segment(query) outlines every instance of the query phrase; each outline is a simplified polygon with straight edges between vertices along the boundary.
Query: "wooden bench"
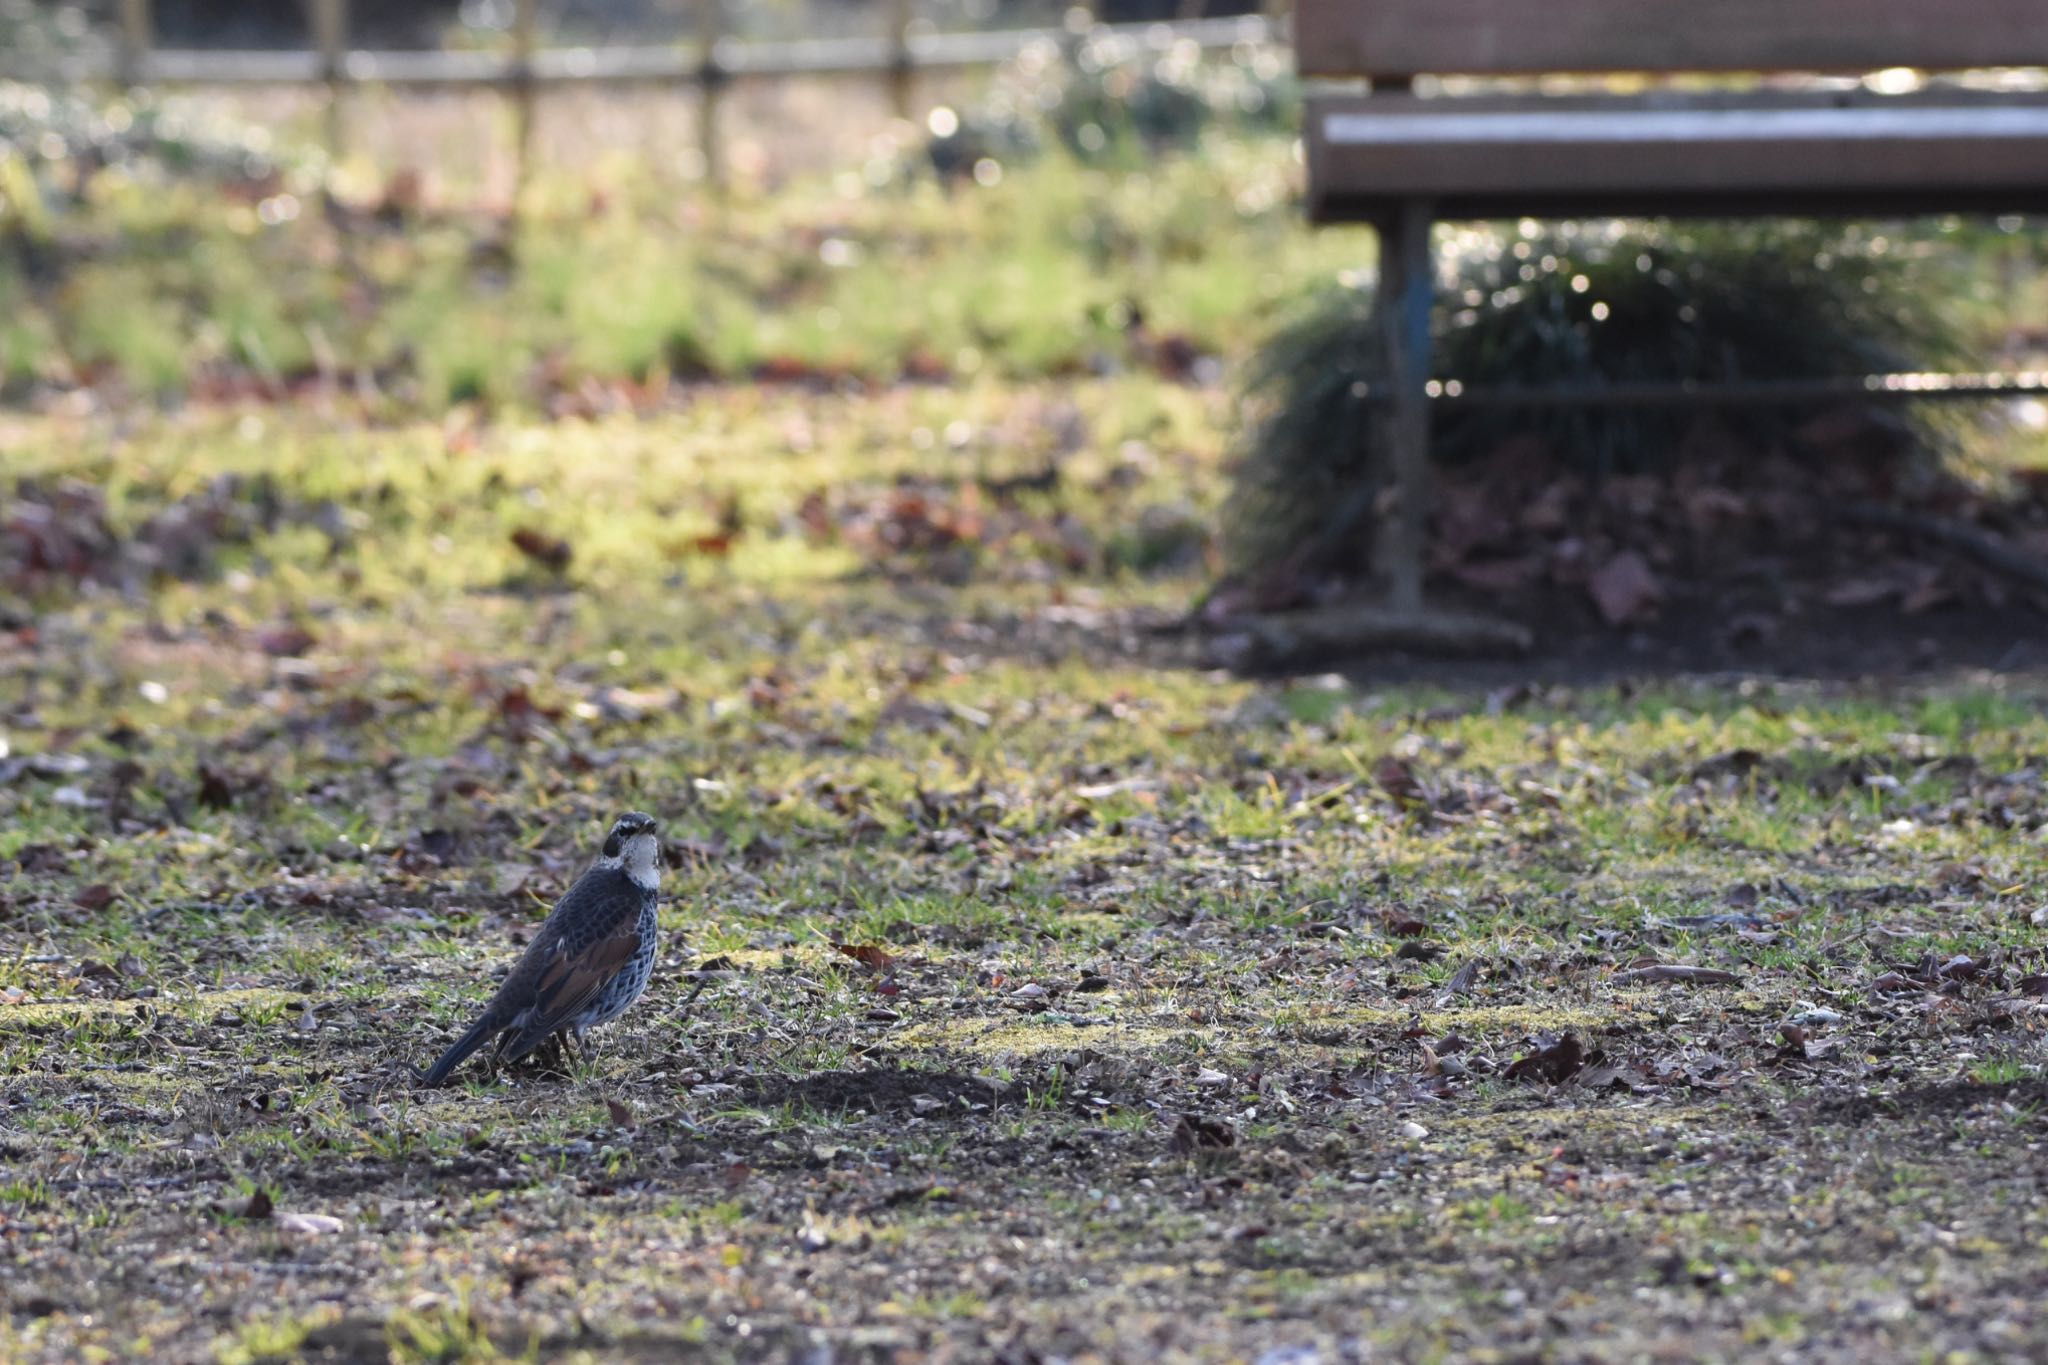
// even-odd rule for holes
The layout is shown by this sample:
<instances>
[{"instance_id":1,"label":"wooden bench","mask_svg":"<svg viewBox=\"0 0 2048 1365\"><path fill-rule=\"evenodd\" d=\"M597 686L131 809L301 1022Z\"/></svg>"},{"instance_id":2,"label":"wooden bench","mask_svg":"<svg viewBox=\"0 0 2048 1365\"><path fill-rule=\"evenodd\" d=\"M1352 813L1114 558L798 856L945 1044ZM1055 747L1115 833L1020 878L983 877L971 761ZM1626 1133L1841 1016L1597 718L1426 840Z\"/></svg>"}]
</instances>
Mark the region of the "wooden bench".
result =
<instances>
[{"instance_id":1,"label":"wooden bench","mask_svg":"<svg viewBox=\"0 0 2048 1365\"><path fill-rule=\"evenodd\" d=\"M2019 68L2048 66L2048 0L1297 0L1296 61L1305 79L1351 81L1351 89L1311 85L1306 127L1310 214L1317 222L1369 221L1380 233L1379 312L1389 363L1382 411L1394 493L1379 531L1377 561L1394 611L1420 612L1431 402L1483 397L1431 382L1432 223L1446 219L1620 216L1892 216L1923 213L2048 211L2048 83ZM1638 393L1632 401L1717 400L1713 390L1688 388L1680 394ZM2009 386L1978 376L1973 392L2039 391L2039 377ZM1867 377L1842 377L1852 393Z\"/></svg>"}]
</instances>

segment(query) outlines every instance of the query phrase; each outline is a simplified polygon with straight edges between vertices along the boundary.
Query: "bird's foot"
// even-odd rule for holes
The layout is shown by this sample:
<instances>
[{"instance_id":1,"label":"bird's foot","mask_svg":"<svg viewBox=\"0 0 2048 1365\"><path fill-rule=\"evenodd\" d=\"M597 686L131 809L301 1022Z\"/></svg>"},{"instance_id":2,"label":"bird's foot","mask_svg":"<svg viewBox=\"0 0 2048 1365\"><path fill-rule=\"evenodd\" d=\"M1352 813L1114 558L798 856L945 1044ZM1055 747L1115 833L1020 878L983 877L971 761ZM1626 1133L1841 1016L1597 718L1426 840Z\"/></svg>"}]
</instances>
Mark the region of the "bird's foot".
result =
<instances>
[{"instance_id":1,"label":"bird's foot","mask_svg":"<svg viewBox=\"0 0 2048 1365\"><path fill-rule=\"evenodd\" d=\"M531 1054L537 1069L544 1073L566 1077L572 1074L572 1068L567 1053L563 1035L556 1034L551 1036Z\"/></svg>"}]
</instances>

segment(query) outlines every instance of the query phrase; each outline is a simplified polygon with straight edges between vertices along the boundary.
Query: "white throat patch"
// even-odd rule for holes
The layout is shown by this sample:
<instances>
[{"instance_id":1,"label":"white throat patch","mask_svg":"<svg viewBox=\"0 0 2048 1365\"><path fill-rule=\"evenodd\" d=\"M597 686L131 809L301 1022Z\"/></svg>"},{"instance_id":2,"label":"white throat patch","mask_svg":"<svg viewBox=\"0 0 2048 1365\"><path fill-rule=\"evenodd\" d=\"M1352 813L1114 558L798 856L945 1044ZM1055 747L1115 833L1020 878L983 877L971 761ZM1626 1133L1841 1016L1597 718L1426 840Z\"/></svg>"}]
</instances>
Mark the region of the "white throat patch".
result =
<instances>
[{"instance_id":1,"label":"white throat patch","mask_svg":"<svg viewBox=\"0 0 2048 1365\"><path fill-rule=\"evenodd\" d=\"M626 840L620 855L616 857L599 857L597 866L609 870L621 869L635 885L645 890L657 889L659 884L659 840L654 834L642 832L631 836Z\"/></svg>"}]
</instances>

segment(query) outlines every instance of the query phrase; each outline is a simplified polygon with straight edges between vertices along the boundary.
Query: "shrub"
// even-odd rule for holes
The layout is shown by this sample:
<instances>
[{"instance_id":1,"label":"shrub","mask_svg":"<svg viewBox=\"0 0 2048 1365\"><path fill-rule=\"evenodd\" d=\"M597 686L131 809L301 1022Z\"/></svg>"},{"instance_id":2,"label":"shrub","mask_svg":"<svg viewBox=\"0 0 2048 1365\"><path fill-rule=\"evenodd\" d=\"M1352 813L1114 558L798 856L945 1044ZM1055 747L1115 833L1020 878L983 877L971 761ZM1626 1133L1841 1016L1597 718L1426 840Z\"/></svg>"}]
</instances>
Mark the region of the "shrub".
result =
<instances>
[{"instance_id":1,"label":"shrub","mask_svg":"<svg viewBox=\"0 0 2048 1365\"><path fill-rule=\"evenodd\" d=\"M1960 350L1951 327L1928 301L1943 294L1933 253L1866 227L1829 232L1805 225L1678 227L1649 222L1460 234L1440 280L1433 372L1479 388L1833 377L1952 364ZM1316 298L1264 345L1247 368L1244 449L1226 512L1226 540L1234 568L1252 574L1282 567L1356 569L1367 557L1372 503L1385 478L1366 391L1384 369L1368 289L1349 282ZM1434 415L1431 459L1449 464L1484 457L1511 437L1534 438L1563 466L1591 476L1667 469L1700 412L1684 408L1447 408ZM1768 455L1822 406L1725 409L1720 418L1745 447Z\"/></svg>"},{"instance_id":2,"label":"shrub","mask_svg":"<svg viewBox=\"0 0 2048 1365\"><path fill-rule=\"evenodd\" d=\"M1004 69L991 92L979 105L936 124L923 156L942 180L966 177L984 157L1004 165L1030 160L1055 144L1084 164L1144 166L1166 151L1192 149L1212 126L1235 132L1293 133L1299 126L1299 93L1283 55L1274 50L1241 51L1224 60L1205 60L1193 43L1154 44L1098 28L1068 48L1031 50Z\"/></svg>"}]
</instances>

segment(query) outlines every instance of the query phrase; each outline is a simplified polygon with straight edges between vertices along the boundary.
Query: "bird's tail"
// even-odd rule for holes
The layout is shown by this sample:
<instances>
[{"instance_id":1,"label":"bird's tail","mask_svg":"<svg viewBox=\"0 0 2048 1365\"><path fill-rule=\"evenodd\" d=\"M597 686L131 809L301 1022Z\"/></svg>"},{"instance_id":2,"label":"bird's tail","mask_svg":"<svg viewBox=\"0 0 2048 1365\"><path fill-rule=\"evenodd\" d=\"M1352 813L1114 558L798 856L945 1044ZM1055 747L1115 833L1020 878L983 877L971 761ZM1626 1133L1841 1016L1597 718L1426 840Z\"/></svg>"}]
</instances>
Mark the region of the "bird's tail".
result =
<instances>
[{"instance_id":1,"label":"bird's tail","mask_svg":"<svg viewBox=\"0 0 2048 1365\"><path fill-rule=\"evenodd\" d=\"M504 1026L494 1013L487 1012L481 1019L443 1053L423 1077L423 1084L430 1087L442 1085L452 1071Z\"/></svg>"},{"instance_id":2,"label":"bird's tail","mask_svg":"<svg viewBox=\"0 0 2048 1365\"><path fill-rule=\"evenodd\" d=\"M538 1030L530 1024L516 1033L508 1033L502 1041L497 1053L499 1065L508 1065L522 1060L537 1049L551 1034L552 1030Z\"/></svg>"}]
</instances>

